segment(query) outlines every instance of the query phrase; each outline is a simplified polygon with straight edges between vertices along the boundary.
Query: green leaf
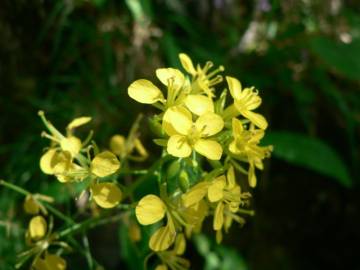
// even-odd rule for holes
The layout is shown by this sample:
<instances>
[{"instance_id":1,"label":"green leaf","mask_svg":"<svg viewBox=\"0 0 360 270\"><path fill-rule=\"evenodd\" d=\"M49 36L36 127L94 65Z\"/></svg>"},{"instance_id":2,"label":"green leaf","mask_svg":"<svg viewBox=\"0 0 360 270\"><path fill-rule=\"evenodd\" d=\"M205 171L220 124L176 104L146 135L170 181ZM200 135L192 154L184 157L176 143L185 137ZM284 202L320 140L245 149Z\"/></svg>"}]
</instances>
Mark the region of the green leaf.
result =
<instances>
[{"instance_id":1,"label":"green leaf","mask_svg":"<svg viewBox=\"0 0 360 270\"><path fill-rule=\"evenodd\" d=\"M217 244L212 240L203 234L199 234L194 237L195 246L200 255L205 259L205 263L204 270L215 270L219 269L226 270L231 270L235 269L240 270L247 270L249 269L245 261L239 252L234 249Z\"/></svg>"},{"instance_id":2,"label":"green leaf","mask_svg":"<svg viewBox=\"0 0 360 270\"><path fill-rule=\"evenodd\" d=\"M335 179L341 184L346 187L350 187L352 183L346 166L338 154L329 146L321 140L307 136L307 135L288 132L277 131L279 132L272 132L266 135L264 139L264 143L273 145L274 147L273 155L288 162L313 170Z\"/></svg>"},{"instance_id":3,"label":"green leaf","mask_svg":"<svg viewBox=\"0 0 360 270\"><path fill-rule=\"evenodd\" d=\"M360 80L360 39L354 39L350 44L340 43L325 37L318 36L311 38L309 42L311 50L332 70L350 79L355 80Z\"/></svg>"}]
</instances>

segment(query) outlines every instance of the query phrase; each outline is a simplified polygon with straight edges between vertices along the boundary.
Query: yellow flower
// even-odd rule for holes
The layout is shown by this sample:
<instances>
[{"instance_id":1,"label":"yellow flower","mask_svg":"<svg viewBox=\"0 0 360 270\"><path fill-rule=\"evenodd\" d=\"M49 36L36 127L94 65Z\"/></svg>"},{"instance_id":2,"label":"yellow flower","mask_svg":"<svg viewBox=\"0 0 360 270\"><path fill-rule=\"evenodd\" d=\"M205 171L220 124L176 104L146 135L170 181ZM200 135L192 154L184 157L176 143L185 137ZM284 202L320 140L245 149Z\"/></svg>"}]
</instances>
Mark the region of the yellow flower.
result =
<instances>
[{"instance_id":1,"label":"yellow flower","mask_svg":"<svg viewBox=\"0 0 360 270\"><path fill-rule=\"evenodd\" d=\"M180 256L184 254L186 247L186 243L185 236L181 233L177 235L174 246L171 250L157 252L157 256L161 259L161 264L156 267L156 270L168 270L166 269L183 270L188 269L190 266L190 262Z\"/></svg>"},{"instance_id":2,"label":"yellow flower","mask_svg":"<svg viewBox=\"0 0 360 270\"><path fill-rule=\"evenodd\" d=\"M233 141L230 143L229 148L230 152L234 154L237 159L244 161L249 163L249 170L248 174L249 184L251 187L255 187L257 182L255 172L255 167L261 170L263 169L263 164L262 160L267 157L269 157L272 150L272 146L262 147L264 146L259 146L259 141L263 138L264 134L264 130L256 129L251 125L249 130L244 129L241 121L233 117L232 121Z\"/></svg>"},{"instance_id":3,"label":"yellow flower","mask_svg":"<svg viewBox=\"0 0 360 270\"><path fill-rule=\"evenodd\" d=\"M36 259L33 265L34 269L37 270L65 270L67 265L65 260L59 256L52 254L46 254L44 258L40 258Z\"/></svg>"},{"instance_id":4,"label":"yellow flower","mask_svg":"<svg viewBox=\"0 0 360 270\"><path fill-rule=\"evenodd\" d=\"M202 115L193 123L191 112L185 108L180 106L175 106L168 109L165 113L163 119L163 126L165 131L170 137L167 144L167 150L169 154L178 157L186 157L190 156L193 149L200 154L212 160L220 160L222 153L222 147L216 140L208 138L218 133L223 129L224 123L221 117L214 113L206 113Z\"/></svg>"},{"instance_id":5,"label":"yellow flower","mask_svg":"<svg viewBox=\"0 0 360 270\"><path fill-rule=\"evenodd\" d=\"M95 156L91 163L90 169L92 173L99 177L105 177L114 173L120 168L120 163L116 156L112 153L109 151L105 151L100 153Z\"/></svg>"},{"instance_id":6,"label":"yellow flower","mask_svg":"<svg viewBox=\"0 0 360 270\"><path fill-rule=\"evenodd\" d=\"M231 94L234 99L234 105L239 114L250 120L250 121L260 128L265 130L268 124L265 118L260 114L253 112L253 110L259 107L261 103L261 99L258 95L258 92L253 88L246 88L242 90L241 82L235 78L227 76L226 78L229 88ZM230 105L230 110L232 108Z\"/></svg>"},{"instance_id":7,"label":"yellow flower","mask_svg":"<svg viewBox=\"0 0 360 270\"><path fill-rule=\"evenodd\" d=\"M157 251L162 251L168 249L175 240L176 233L175 226L173 222L172 217L167 212L167 207L161 199L155 195L149 194L151 195L147 195L141 199L135 209L135 212L138 222L143 225L148 225L153 224L163 219L166 214L167 218L167 224L157 229L150 239L149 244L150 249Z\"/></svg>"},{"instance_id":8,"label":"yellow flower","mask_svg":"<svg viewBox=\"0 0 360 270\"><path fill-rule=\"evenodd\" d=\"M81 140L73 135L73 130L78 127L83 125L91 121L91 117L82 117L76 118L69 123L66 129L66 137L62 134L46 119L43 111L39 111L39 115L47 128L51 134L46 134L48 133L43 132L43 136L49 139L55 143L55 147L60 146L61 151L69 152L73 158L79 153L82 147L82 143Z\"/></svg>"},{"instance_id":9,"label":"yellow flower","mask_svg":"<svg viewBox=\"0 0 360 270\"><path fill-rule=\"evenodd\" d=\"M153 104L157 102L164 102L164 97L160 89L154 85L151 81L143 79L139 79L132 83L128 88L128 95L133 99L140 103L149 104Z\"/></svg>"},{"instance_id":10,"label":"yellow flower","mask_svg":"<svg viewBox=\"0 0 360 270\"><path fill-rule=\"evenodd\" d=\"M100 207L105 208L112 208L118 205L121 200L122 196L122 192L121 191L116 184L112 183L97 183L99 184L95 184L91 185L90 189L92 196L94 200Z\"/></svg>"},{"instance_id":11,"label":"yellow flower","mask_svg":"<svg viewBox=\"0 0 360 270\"><path fill-rule=\"evenodd\" d=\"M135 138L131 140L130 140L121 135L115 135L111 137L110 142L110 147L111 151L121 158L125 158L127 156L133 160L141 161L147 158L148 157L148 153L147 151L140 140L141 139ZM135 150L138 152L139 156L135 156L129 155Z\"/></svg>"},{"instance_id":12,"label":"yellow flower","mask_svg":"<svg viewBox=\"0 0 360 270\"><path fill-rule=\"evenodd\" d=\"M40 210L40 206L39 204L32 195L27 195L25 199L23 207L24 207L25 212L29 214L34 215L38 214Z\"/></svg>"},{"instance_id":13,"label":"yellow flower","mask_svg":"<svg viewBox=\"0 0 360 270\"><path fill-rule=\"evenodd\" d=\"M47 229L47 223L45 219L41 216L38 215L38 216L33 217L30 221L28 230L30 238L34 240L38 240L42 238L46 235Z\"/></svg>"},{"instance_id":14,"label":"yellow flower","mask_svg":"<svg viewBox=\"0 0 360 270\"><path fill-rule=\"evenodd\" d=\"M193 94L200 93L205 93L209 98L214 96L213 92L214 88L213 87L223 81L223 77L220 75L216 75L220 72L225 71L223 66L211 71L209 70L213 67L213 63L209 61L206 63L204 67L197 65L196 70L191 59L188 55L184 53L180 53L179 56L180 61L183 67L188 73L192 75L192 82L191 86Z\"/></svg>"}]
</instances>

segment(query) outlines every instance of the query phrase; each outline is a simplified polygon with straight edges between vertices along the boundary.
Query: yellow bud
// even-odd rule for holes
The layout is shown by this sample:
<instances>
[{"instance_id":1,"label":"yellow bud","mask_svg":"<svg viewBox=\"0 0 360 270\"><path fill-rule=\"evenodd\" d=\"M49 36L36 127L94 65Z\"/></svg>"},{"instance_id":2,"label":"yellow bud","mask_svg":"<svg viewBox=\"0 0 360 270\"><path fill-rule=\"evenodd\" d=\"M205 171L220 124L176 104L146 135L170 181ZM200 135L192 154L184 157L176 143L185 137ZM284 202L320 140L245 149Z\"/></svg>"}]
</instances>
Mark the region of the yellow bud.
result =
<instances>
[{"instance_id":1,"label":"yellow bud","mask_svg":"<svg viewBox=\"0 0 360 270\"><path fill-rule=\"evenodd\" d=\"M165 205L161 199L155 195L149 194L151 195L147 195L141 199L135 209L135 212L138 222L143 225L147 225L155 223L164 218L166 210L166 206Z\"/></svg>"},{"instance_id":2,"label":"yellow bud","mask_svg":"<svg viewBox=\"0 0 360 270\"><path fill-rule=\"evenodd\" d=\"M122 192L121 191L116 184L112 183L98 183L100 184L95 184L91 186L92 197L94 200L100 207L105 208L112 208L119 204L121 200L122 196Z\"/></svg>"},{"instance_id":3,"label":"yellow bud","mask_svg":"<svg viewBox=\"0 0 360 270\"><path fill-rule=\"evenodd\" d=\"M36 270L65 270L67 265L65 260L59 256L52 254L47 254L44 259L39 258L34 262L33 266L35 269Z\"/></svg>"},{"instance_id":4,"label":"yellow bud","mask_svg":"<svg viewBox=\"0 0 360 270\"><path fill-rule=\"evenodd\" d=\"M114 154L108 151L105 151L100 153L95 156L91 163L91 172L97 176L102 177L104 177L110 175L116 172L120 167L120 163L117 158Z\"/></svg>"},{"instance_id":5,"label":"yellow bud","mask_svg":"<svg viewBox=\"0 0 360 270\"><path fill-rule=\"evenodd\" d=\"M40 208L38 203L34 198L32 195L27 195L25 199L23 207L24 207L24 211L29 214L34 215L35 215L39 212Z\"/></svg>"},{"instance_id":6,"label":"yellow bud","mask_svg":"<svg viewBox=\"0 0 360 270\"><path fill-rule=\"evenodd\" d=\"M162 265L157 265L155 269L156 270L168 270L168 267L164 264L160 264Z\"/></svg>"},{"instance_id":7,"label":"yellow bud","mask_svg":"<svg viewBox=\"0 0 360 270\"><path fill-rule=\"evenodd\" d=\"M112 152L119 156L123 155L126 151L125 144L125 137L121 135L115 135L111 137L110 142L110 148Z\"/></svg>"},{"instance_id":8,"label":"yellow bud","mask_svg":"<svg viewBox=\"0 0 360 270\"><path fill-rule=\"evenodd\" d=\"M31 239L38 240L44 237L47 231L47 223L45 219L41 216L37 216L32 218L29 224L29 232Z\"/></svg>"}]
</instances>

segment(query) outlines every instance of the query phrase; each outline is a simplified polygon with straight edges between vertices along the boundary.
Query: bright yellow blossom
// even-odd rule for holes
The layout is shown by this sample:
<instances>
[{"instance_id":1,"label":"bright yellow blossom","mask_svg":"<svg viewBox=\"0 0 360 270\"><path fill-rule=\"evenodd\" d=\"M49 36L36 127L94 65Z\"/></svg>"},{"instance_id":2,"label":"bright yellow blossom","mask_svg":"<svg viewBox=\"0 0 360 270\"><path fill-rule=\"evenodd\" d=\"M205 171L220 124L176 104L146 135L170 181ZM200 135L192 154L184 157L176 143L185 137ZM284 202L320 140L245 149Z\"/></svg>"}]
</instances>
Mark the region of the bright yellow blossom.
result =
<instances>
[{"instance_id":1,"label":"bright yellow blossom","mask_svg":"<svg viewBox=\"0 0 360 270\"><path fill-rule=\"evenodd\" d=\"M202 67L199 65L195 68L191 59L188 55L184 53L180 53L179 56L180 61L183 67L188 73L192 75L192 82L191 86L192 90L191 91L195 94L200 93L204 93L210 97L214 97L214 86L222 82L223 78L220 74L219 76L218 73L224 71L224 67L222 66L214 70L210 71L213 66L213 63L209 61Z\"/></svg>"},{"instance_id":2,"label":"bright yellow blossom","mask_svg":"<svg viewBox=\"0 0 360 270\"><path fill-rule=\"evenodd\" d=\"M240 81L233 77L227 76L226 78L231 95L234 99L234 105L231 106L226 110L231 111L235 108L237 112L243 116L248 119L253 123L260 128L265 130L268 124L265 118L260 114L253 112L253 110L259 107L261 103L261 99L258 95L258 91L253 88L248 88L242 89Z\"/></svg>"},{"instance_id":3,"label":"bright yellow blossom","mask_svg":"<svg viewBox=\"0 0 360 270\"><path fill-rule=\"evenodd\" d=\"M28 230L30 238L34 240L38 240L42 238L46 235L47 229L47 223L45 219L41 216L38 215L38 216L33 217L30 221Z\"/></svg>"},{"instance_id":4,"label":"bright yellow blossom","mask_svg":"<svg viewBox=\"0 0 360 270\"><path fill-rule=\"evenodd\" d=\"M176 232L174 223L171 216L168 212L167 206L165 204L160 198L155 195L149 194L142 198L139 202L135 209L135 213L138 220L140 224L144 225L148 225L153 224L163 219L166 214L167 218L167 224L157 229L151 237L149 242L149 246L152 250L157 251L162 251L168 249L175 240Z\"/></svg>"},{"instance_id":5,"label":"bright yellow blossom","mask_svg":"<svg viewBox=\"0 0 360 270\"><path fill-rule=\"evenodd\" d=\"M33 266L35 270L65 270L67 265L65 260L59 256L58 255L50 254L46 254L44 258L38 258L34 261Z\"/></svg>"},{"instance_id":6,"label":"bright yellow blossom","mask_svg":"<svg viewBox=\"0 0 360 270\"><path fill-rule=\"evenodd\" d=\"M235 118L232 119L233 141L230 143L229 148L230 152L234 154L237 159L244 161L249 163L249 170L248 175L249 183L251 187L255 187L257 182L255 172L255 167L261 170L263 169L263 164L262 160L267 157L269 157L272 150L272 146L263 147L258 144L265 134L263 129L255 129L253 125L249 130L245 130L241 121Z\"/></svg>"},{"instance_id":7,"label":"bright yellow blossom","mask_svg":"<svg viewBox=\"0 0 360 270\"><path fill-rule=\"evenodd\" d=\"M90 189L92 196L94 200L100 207L105 208L112 208L119 204L119 201L120 203L122 197L122 193L120 189L116 184L112 183L99 183L91 185Z\"/></svg>"},{"instance_id":8,"label":"bright yellow blossom","mask_svg":"<svg viewBox=\"0 0 360 270\"><path fill-rule=\"evenodd\" d=\"M91 163L90 169L92 173L99 177L105 177L114 173L120 168L120 163L116 156L114 154L109 151L105 151L96 155L93 159Z\"/></svg>"},{"instance_id":9,"label":"bright yellow blossom","mask_svg":"<svg viewBox=\"0 0 360 270\"><path fill-rule=\"evenodd\" d=\"M163 118L163 126L166 132L170 137L167 144L167 150L169 154L178 157L186 157L190 156L193 149L200 154L212 160L220 160L222 153L222 146L215 140L208 137L218 134L223 129L224 123L222 119L219 115L210 112L202 115L193 123L191 112L185 108L180 106L174 106L167 110Z\"/></svg>"}]
</instances>

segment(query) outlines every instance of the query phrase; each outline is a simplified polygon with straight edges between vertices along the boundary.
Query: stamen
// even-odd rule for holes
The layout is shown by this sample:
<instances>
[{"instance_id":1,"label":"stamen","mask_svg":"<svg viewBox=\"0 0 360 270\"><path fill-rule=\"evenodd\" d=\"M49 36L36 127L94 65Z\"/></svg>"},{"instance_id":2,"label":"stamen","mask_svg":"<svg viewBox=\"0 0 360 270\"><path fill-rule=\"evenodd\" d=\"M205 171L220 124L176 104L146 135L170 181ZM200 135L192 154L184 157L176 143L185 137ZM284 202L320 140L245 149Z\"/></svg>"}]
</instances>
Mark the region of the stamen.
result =
<instances>
[{"instance_id":1,"label":"stamen","mask_svg":"<svg viewBox=\"0 0 360 270\"><path fill-rule=\"evenodd\" d=\"M211 72L212 73L207 74L208 79L209 78L212 77L218 73L221 72L223 72L225 69L222 65L220 66L216 69Z\"/></svg>"},{"instance_id":2,"label":"stamen","mask_svg":"<svg viewBox=\"0 0 360 270\"><path fill-rule=\"evenodd\" d=\"M203 69L202 70L205 75L209 69L213 67L213 63L211 61L207 61Z\"/></svg>"},{"instance_id":3,"label":"stamen","mask_svg":"<svg viewBox=\"0 0 360 270\"><path fill-rule=\"evenodd\" d=\"M41 133L41 137L45 137L45 138L49 139L58 143L60 143L60 140L57 138L49 134L44 131Z\"/></svg>"},{"instance_id":4,"label":"stamen","mask_svg":"<svg viewBox=\"0 0 360 270\"><path fill-rule=\"evenodd\" d=\"M210 85L212 86L222 82L223 81L223 77L221 75L217 75L216 77L210 80L209 81L209 85Z\"/></svg>"}]
</instances>

